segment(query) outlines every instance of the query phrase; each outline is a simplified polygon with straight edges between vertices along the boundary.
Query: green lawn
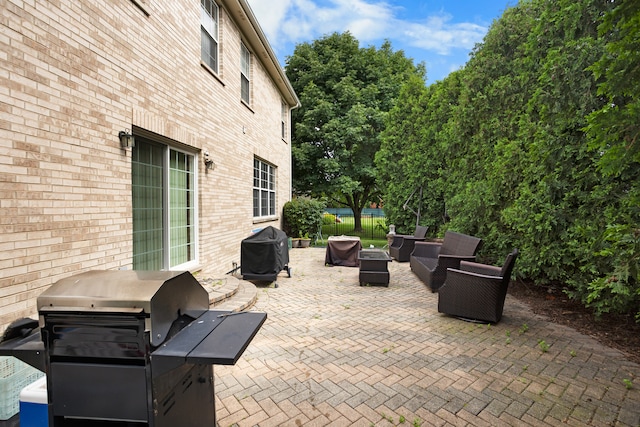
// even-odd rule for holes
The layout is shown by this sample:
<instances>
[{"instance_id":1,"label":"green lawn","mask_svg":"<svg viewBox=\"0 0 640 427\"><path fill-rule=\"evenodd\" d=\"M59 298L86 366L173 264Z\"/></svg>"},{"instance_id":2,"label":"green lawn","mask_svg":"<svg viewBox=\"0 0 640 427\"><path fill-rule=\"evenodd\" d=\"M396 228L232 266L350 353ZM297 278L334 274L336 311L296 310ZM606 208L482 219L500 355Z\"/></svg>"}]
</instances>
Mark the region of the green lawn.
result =
<instances>
[{"instance_id":1,"label":"green lawn","mask_svg":"<svg viewBox=\"0 0 640 427\"><path fill-rule=\"evenodd\" d=\"M380 218L362 217L363 232L354 232L354 217L341 217L341 223L322 226L322 235L324 242L319 240L315 242L315 246L326 246L326 242L329 236L336 235L343 235L356 236L360 237L363 248L369 248L371 244L376 248L382 248L387 245L386 234L387 231L384 225L384 218Z\"/></svg>"}]
</instances>

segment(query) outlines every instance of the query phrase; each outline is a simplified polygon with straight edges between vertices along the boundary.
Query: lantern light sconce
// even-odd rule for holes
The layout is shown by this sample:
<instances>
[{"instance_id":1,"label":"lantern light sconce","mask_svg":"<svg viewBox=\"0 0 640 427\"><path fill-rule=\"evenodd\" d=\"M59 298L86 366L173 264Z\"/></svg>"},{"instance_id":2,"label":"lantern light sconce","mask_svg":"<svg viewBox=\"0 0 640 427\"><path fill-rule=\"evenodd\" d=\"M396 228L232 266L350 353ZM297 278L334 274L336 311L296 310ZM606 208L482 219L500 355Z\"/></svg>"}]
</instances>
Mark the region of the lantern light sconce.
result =
<instances>
[{"instance_id":1,"label":"lantern light sconce","mask_svg":"<svg viewBox=\"0 0 640 427\"><path fill-rule=\"evenodd\" d=\"M203 157L206 171L207 170L212 170L215 168L215 164L213 160L212 160L208 151L205 151L203 155Z\"/></svg>"},{"instance_id":2,"label":"lantern light sconce","mask_svg":"<svg viewBox=\"0 0 640 427\"><path fill-rule=\"evenodd\" d=\"M131 148L135 147L135 137L130 132L129 134L129 130L123 130L125 131L120 131L118 135L120 142L121 148Z\"/></svg>"}]
</instances>

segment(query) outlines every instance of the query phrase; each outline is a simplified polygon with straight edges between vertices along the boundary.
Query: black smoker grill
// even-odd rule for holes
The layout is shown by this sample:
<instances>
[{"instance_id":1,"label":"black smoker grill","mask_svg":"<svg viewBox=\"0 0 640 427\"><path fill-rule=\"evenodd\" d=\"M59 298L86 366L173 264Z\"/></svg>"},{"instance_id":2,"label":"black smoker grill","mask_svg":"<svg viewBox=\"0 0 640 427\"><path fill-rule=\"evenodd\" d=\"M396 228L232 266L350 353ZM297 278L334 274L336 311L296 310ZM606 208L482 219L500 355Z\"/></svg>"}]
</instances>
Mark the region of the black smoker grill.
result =
<instances>
[{"instance_id":1,"label":"black smoker grill","mask_svg":"<svg viewBox=\"0 0 640 427\"><path fill-rule=\"evenodd\" d=\"M275 281L280 271L286 270L289 277L291 276L290 270L288 266L289 258L287 237L284 232L273 227L268 226L257 233L242 240L241 243L241 274L244 280L269 281Z\"/></svg>"},{"instance_id":2,"label":"black smoker grill","mask_svg":"<svg viewBox=\"0 0 640 427\"><path fill-rule=\"evenodd\" d=\"M60 280L37 298L40 330L26 318L16 322L5 333L0 348L0 355L12 355L46 372L49 403L49 426L110 426L191 427L215 426L214 387L212 364L232 365L237 361L266 319L266 313L232 312L209 310L208 293L189 272L91 271Z\"/></svg>"}]
</instances>

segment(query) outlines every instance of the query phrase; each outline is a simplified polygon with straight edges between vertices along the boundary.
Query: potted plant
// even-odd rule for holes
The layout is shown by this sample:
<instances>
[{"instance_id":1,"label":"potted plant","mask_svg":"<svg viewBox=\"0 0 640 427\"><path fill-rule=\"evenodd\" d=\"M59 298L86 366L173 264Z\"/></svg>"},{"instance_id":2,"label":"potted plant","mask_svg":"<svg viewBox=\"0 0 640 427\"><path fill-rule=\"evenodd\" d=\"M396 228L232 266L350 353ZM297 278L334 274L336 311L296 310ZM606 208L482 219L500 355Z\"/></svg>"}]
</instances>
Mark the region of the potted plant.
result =
<instances>
[{"instance_id":1,"label":"potted plant","mask_svg":"<svg viewBox=\"0 0 640 427\"><path fill-rule=\"evenodd\" d=\"M311 240L309 237L308 233L303 233L305 234L301 234L299 239L298 240L298 247L303 248L311 247L310 246Z\"/></svg>"}]
</instances>

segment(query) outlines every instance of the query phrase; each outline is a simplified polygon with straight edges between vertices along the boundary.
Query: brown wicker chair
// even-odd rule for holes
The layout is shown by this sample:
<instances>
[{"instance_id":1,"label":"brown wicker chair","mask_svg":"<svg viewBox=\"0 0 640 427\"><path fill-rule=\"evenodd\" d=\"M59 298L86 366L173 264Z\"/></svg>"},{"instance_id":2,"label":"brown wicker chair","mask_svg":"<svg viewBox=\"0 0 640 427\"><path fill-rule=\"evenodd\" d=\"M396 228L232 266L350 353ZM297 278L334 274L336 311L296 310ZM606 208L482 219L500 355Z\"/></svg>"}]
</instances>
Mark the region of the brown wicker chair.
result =
<instances>
[{"instance_id":1,"label":"brown wicker chair","mask_svg":"<svg viewBox=\"0 0 640 427\"><path fill-rule=\"evenodd\" d=\"M416 242L414 249L410 257L410 266L412 271L434 292L440 288L445 281L447 273L447 268L458 268L461 261L475 261L475 255L480 246L482 240L476 237L450 231L446 231L443 243L427 242Z\"/></svg>"},{"instance_id":2,"label":"brown wicker chair","mask_svg":"<svg viewBox=\"0 0 640 427\"><path fill-rule=\"evenodd\" d=\"M405 262L409 261L411 253L413 252L414 246L417 241L424 241L426 238L426 234L428 230L428 227L417 225L413 235L395 235L391 244L389 247L389 255L397 261L401 262Z\"/></svg>"},{"instance_id":3,"label":"brown wicker chair","mask_svg":"<svg viewBox=\"0 0 640 427\"><path fill-rule=\"evenodd\" d=\"M518 255L518 250L516 249L508 255L502 267L462 261L459 269L448 269L446 283L438 290L438 312L447 314L469 320L496 323L501 319L505 300L512 270Z\"/></svg>"}]
</instances>

